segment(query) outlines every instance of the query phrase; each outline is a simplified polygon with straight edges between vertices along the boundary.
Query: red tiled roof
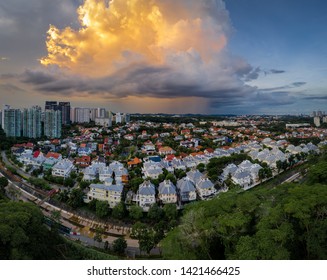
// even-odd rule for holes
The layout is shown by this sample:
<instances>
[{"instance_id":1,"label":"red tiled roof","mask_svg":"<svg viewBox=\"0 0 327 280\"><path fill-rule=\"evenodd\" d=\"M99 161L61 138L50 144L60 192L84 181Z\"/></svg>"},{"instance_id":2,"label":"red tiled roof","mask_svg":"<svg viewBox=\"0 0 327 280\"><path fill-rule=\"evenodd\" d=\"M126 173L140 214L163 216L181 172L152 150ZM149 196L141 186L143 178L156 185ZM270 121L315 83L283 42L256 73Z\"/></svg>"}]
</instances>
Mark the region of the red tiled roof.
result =
<instances>
[{"instance_id":1,"label":"red tiled roof","mask_svg":"<svg viewBox=\"0 0 327 280\"><path fill-rule=\"evenodd\" d=\"M168 155L164 158L166 159L164 160L171 161L175 158L175 155Z\"/></svg>"},{"instance_id":2,"label":"red tiled roof","mask_svg":"<svg viewBox=\"0 0 327 280\"><path fill-rule=\"evenodd\" d=\"M33 154L33 158L37 158L40 154L40 153L39 149L37 152L36 150Z\"/></svg>"},{"instance_id":3,"label":"red tiled roof","mask_svg":"<svg viewBox=\"0 0 327 280\"><path fill-rule=\"evenodd\" d=\"M52 158L50 157L57 159L61 156L61 154L52 152L48 152L46 156L46 158Z\"/></svg>"},{"instance_id":4,"label":"red tiled roof","mask_svg":"<svg viewBox=\"0 0 327 280\"><path fill-rule=\"evenodd\" d=\"M26 143L25 146L27 148L33 148L34 146L34 144L29 142L30 143Z\"/></svg>"}]
</instances>

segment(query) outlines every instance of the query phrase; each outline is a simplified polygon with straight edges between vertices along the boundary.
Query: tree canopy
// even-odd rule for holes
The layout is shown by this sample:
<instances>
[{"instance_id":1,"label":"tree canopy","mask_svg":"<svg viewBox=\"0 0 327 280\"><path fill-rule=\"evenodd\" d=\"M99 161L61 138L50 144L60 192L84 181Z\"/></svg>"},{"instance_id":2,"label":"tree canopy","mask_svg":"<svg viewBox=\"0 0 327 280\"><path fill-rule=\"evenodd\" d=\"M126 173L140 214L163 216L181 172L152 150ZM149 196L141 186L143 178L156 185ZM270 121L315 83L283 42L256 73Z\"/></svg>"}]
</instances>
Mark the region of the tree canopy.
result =
<instances>
[{"instance_id":1,"label":"tree canopy","mask_svg":"<svg viewBox=\"0 0 327 280\"><path fill-rule=\"evenodd\" d=\"M221 195L214 200L194 204L187 208L182 218L181 224L171 232L168 235L162 243L164 250L164 257L170 259L326 259L327 255L327 214L326 210L327 204L327 186L319 184L309 185L287 184L269 190L259 189L241 193L231 191Z\"/></svg>"}]
</instances>

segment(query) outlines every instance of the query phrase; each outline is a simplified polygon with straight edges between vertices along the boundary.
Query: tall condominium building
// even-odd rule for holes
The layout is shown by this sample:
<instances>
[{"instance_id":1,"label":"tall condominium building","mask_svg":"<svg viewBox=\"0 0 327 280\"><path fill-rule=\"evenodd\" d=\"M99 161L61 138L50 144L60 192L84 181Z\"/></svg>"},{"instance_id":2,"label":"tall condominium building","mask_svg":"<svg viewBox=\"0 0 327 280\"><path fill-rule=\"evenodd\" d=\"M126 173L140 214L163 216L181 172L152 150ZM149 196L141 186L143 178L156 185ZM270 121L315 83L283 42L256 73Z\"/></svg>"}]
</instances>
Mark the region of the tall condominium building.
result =
<instances>
[{"instance_id":1,"label":"tall condominium building","mask_svg":"<svg viewBox=\"0 0 327 280\"><path fill-rule=\"evenodd\" d=\"M71 107L70 102L59 102L59 109L62 113L62 124L67 125L71 123L70 114Z\"/></svg>"},{"instance_id":2,"label":"tall condominium building","mask_svg":"<svg viewBox=\"0 0 327 280\"><path fill-rule=\"evenodd\" d=\"M320 117L316 116L318 117L314 117L314 124L318 127L320 127L321 123Z\"/></svg>"},{"instance_id":3,"label":"tall condominium building","mask_svg":"<svg viewBox=\"0 0 327 280\"><path fill-rule=\"evenodd\" d=\"M37 106L28 109L24 109L23 112L23 119L22 117L23 123L23 135L24 137L33 138L40 138L42 133L41 130L41 107Z\"/></svg>"},{"instance_id":4,"label":"tall condominium building","mask_svg":"<svg viewBox=\"0 0 327 280\"><path fill-rule=\"evenodd\" d=\"M1 126L4 130L4 112L5 110L9 110L10 109L10 105L3 105L1 117Z\"/></svg>"},{"instance_id":5,"label":"tall condominium building","mask_svg":"<svg viewBox=\"0 0 327 280\"><path fill-rule=\"evenodd\" d=\"M62 119L62 124L66 125L69 124L70 124L71 120L70 113L71 107L70 102L59 102L59 105L57 101L46 101L45 104L45 110L56 110L54 111L60 110L62 114L61 121Z\"/></svg>"},{"instance_id":6,"label":"tall condominium building","mask_svg":"<svg viewBox=\"0 0 327 280\"><path fill-rule=\"evenodd\" d=\"M62 114L60 110L47 110L45 111L44 120L44 135L51 139L55 138L59 138L61 137L62 119Z\"/></svg>"},{"instance_id":7,"label":"tall condominium building","mask_svg":"<svg viewBox=\"0 0 327 280\"><path fill-rule=\"evenodd\" d=\"M3 125L4 133L5 131L7 137L21 137L21 119L22 115L21 114L21 110L17 109L4 109L3 114Z\"/></svg>"},{"instance_id":8,"label":"tall condominium building","mask_svg":"<svg viewBox=\"0 0 327 280\"><path fill-rule=\"evenodd\" d=\"M122 123L123 119L122 121L122 114L120 113L116 113L115 118L116 124L121 123Z\"/></svg>"},{"instance_id":9,"label":"tall condominium building","mask_svg":"<svg viewBox=\"0 0 327 280\"><path fill-rule=\"evenodd\" d=\"M56 101L45 101L45 110L59 110L58 102Z\"/></svg>"},{"instance_id":10,"label":"tall condominium building","mask_svg":"<svg viewBox=\"0 0 327 280\"><path fill-rule=\"evenodd\" d=\"M89 109L90 115L90 119L91 121L95 121L95 120L98 116L98 109L96 108L91 108Z\"/></svg>"},{"instance_id":11,"label":"tall condominium building","mask_svg":"<svg viewBox=\"0 0 327 280\"><path fill-rule=\"evenodd\" d=\"M77 123L89 123L90 121L90 108L74 108L74 122Z\"/></svg>"},{"instance_id":12,"label":"tall condominium building","mask_svg":"<svg viewBox=\"0 0 327 280\"><path fill-rule=\"evenodd\" d=\"M123 116L124 116L124 122L128 124L129 122L130 124L130 114L125 113Z\"/></svg>"},{"instance_id":13,"label":"tall condominium building","mask_svg":"<svg viewBox=\"0 0 327 280\"><path fill-rule=\"evenodd\" d=\"M97 118L106 118L108 117L108 113L106 109L104 108L97 108Z\"/></svg>"}]
</instances>

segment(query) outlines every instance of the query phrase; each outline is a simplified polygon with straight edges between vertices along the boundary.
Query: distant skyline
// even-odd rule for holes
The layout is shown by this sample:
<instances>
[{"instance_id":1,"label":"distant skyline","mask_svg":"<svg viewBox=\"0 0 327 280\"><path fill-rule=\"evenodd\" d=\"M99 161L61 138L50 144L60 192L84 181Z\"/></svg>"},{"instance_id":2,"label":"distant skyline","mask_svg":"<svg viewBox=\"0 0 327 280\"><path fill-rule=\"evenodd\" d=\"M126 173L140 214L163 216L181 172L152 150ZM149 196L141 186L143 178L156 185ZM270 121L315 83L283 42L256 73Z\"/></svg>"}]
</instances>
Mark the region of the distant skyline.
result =
<instances>
[{"instance_id":1,"label":"distant skyline","mask_svg":"<svg viewBox=\"0 0 327 280\"><path fill-rule=\"evenodd\" d=\"M277 0L273 1L251 0L113 0L29 0L13 0L0 2L0 103L20 108L38 105L44 107L45 100L70 101L73 106L90 107L104 107L116 112L150 113L255 114L298 114L321 110L326 112L327 90L327 2L322 0Z\"/></svg>"}]
</instances>

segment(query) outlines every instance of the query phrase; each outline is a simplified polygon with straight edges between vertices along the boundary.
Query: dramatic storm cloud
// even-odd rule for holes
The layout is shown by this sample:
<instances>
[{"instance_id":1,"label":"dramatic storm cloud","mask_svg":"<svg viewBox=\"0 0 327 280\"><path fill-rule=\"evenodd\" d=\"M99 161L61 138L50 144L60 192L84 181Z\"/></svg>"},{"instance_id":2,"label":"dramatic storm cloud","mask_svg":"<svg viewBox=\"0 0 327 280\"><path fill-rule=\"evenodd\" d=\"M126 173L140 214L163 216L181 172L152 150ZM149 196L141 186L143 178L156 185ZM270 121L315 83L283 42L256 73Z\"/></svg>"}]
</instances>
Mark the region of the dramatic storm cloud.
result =
<instances>
[{"instance_id":1,"label":"dramatic storm cloud","mask_svg":"<svg viewBox=\"0 0 327 280\"><path fill-rule=\"evenodd\" d=\"M74 75L74 80L64 79L54 81L52 77L45 77L43 73L27 73L26 81L35 83L40 91L73 93L75 91L82 92L97 93L116 98L131 96L140 96L166 98L195 97L209 98L232 98L246 95L254 90L243 83L258 77L257 71L241 58L232 56L226 48L228 37L232 29L228 13L222 0L208 0L204 1L190 0L169 1L149 0L117 0L109 2L102 0L87 0L77 10L81 27L77 30L70 27L61 30L54 26L50 26L46 43L48 52L47 56L41 59L42 64L48 66L55 65L68 75Z\"/></svg>"},{"instance_id":2,"label":"dramatic storm cloud","mask_svg":"<svg viewBox=\"0 0 327 280\"><path fill-rule=\"evenodd\" d=\"M203 113L254 113L298 111L303 105L308 110L314 109L325 94L326 82L326 47L324 3L308 6L305 0L268 2L252 0L236 1L208 0L31 0L27 2L22 0L0 1L0 103L19 107L44 104L45 99L69 101L76 106L105 106L115 111L138 112ZM303 21L307 13L317 21ZM303 34L310 34L310 39L303 41ZM292 20L289 15L288 10L292 10Z\"/></svg>"}]
</instances>

